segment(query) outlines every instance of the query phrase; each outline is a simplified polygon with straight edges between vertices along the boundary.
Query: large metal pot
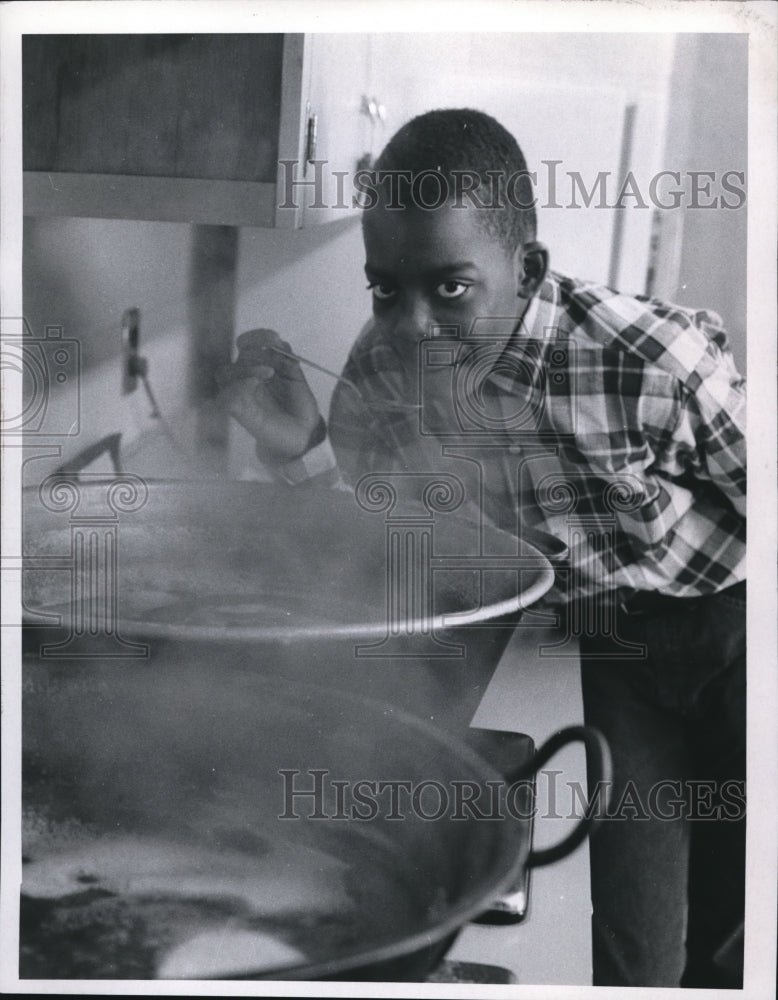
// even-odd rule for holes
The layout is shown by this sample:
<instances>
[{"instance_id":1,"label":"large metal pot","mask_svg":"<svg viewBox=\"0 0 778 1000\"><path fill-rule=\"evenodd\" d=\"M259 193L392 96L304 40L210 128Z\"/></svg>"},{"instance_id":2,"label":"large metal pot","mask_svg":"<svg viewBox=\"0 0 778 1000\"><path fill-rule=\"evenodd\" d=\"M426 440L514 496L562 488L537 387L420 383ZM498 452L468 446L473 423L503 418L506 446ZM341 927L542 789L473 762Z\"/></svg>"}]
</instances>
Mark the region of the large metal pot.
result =
<instances>
[{"instance_id":1,"label":"large metal pot","mask_svg":"<svg viewBox=\"0 0 778 1000\"><path fill-rule=\"evenodd\" d=\"M25 616L28 642L49 659L104 657L125 660L178 658L183 642L188 656L223 671L242 664L269 675L320 683L388 701L458 733L470 723L517 618L551 586L554 574L546 557L533 545L482 523L477 511L468 510L454 477L397 476L365 478L354 494L315 488L290 489L243 483L145 483L133 476L83 482L67 476L51 476L40 488L25 491L23 512Z\"/></svg>"},{"instance_id":2,"label":"large metal pot","mask_svg":"<svg viewBox=\"0 0 778 1000\"><path fill-rule=\"evenodd\" d=\"M117 662L43 663L34 658L25 663L23 894L21 933L21 976L39 978L316 978L419 980L438 962L462 924L487 907L529 864L546 862L571 850L587 831L585 820L561 848L534 858L528 854L531 790L525 779L568 738L584 738L595 771L607 754L592 731L576 730L555 740L507 781L464 746L391 706L310 685L294 685L247 670L223 675L188 661L146 662L127 670Z\"/></svg>"}]
</instances>

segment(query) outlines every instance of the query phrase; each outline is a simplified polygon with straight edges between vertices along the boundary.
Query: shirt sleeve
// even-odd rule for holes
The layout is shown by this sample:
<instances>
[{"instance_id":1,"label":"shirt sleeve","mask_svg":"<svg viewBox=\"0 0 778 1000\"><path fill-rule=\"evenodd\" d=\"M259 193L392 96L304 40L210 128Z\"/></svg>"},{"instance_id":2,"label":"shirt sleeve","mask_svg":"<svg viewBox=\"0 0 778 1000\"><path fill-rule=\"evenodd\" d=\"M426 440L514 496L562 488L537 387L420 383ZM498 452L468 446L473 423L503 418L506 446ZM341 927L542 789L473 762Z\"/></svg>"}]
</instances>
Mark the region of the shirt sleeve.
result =
<instances>
[{"instance_id":1,"label":"shirt sleeve","mask_svg":"<svg viewBox=\"0 0 778 1000\"><path fill-rule=\"evenodd\" d=\"M325 437L323 441L292 462L277 466L270 470L274 477L289 485L298 485L302 483L317 480L326 485L338 485L341 478L337 463L329 438Z\"/></svg>"},{"instance_id":2,"label":"shirt sleeve","mask_svg":"<svg viewBox=\"0 0 778 1000\"><path fill-rule=\"evenodd\" d=\"M395 383L398 373L393 369L391 353L381 348L372 351L361 348L366 335L370 335L373 325L369 322L363 328L350 354L343 371L343 380L336 384L331 401L326 438L292 463L269 470L274 477L291 485L298 485L312 480L344 489L353 487L362 475L371 472L387 473L408 467L413 447L412 424L403 410L382 410L380 406L370 407L365 400L365 395L380 400L386 396L402 398L402 387Z\"/></svg>"},{"instance_id":3,"label":"shirt sleeve","mask_svg":"<svg viewBox=\"0 0 778 1000\"><path fill-rule=\"evenodd\" d=\"M710 312L683 315L684 323L669 323L660 331L665 339L664 349L654 361L644 356L641 368L624 367L641 389L633 399L638 409L624 410L625 437L619 450L589 448L584 455L594 472L620 487L622 493L611 494L617 520L630 539L634 554L640 555L676 552L683 563L702 547L726 546L726 537L742 534L746 510L746 381L737 371L718 316ZM634 439L630 440L628 430L634 425Z\"/></svg>"},{"instance_id":4,"label":"shirt sleeve","mask_svg":"<svg viewBox=\"0 0 778 1000\"><path fill-rule=\"evenodd\" d=\"M697 479L708 480L726 498L738 514L745 518L747 465L746 442L746 380L739 375L729 357L723 355L718 363L712 362L696 373L683 388L681 396L682 404L675 432L676 441L687 446L699 458L695 471Z\"/></svg>"}]
</instances>

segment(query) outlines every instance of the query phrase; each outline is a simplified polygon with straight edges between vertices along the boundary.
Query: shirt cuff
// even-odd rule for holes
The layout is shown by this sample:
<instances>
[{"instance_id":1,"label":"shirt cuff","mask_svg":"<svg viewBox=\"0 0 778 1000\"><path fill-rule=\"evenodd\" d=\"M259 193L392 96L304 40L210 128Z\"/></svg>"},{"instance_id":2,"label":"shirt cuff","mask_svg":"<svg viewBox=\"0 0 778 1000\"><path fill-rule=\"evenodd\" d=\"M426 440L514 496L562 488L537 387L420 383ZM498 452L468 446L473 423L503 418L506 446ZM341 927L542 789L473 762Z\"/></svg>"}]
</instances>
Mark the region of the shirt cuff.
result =
<instances>
[{"instance_id":1,"label":"shirt cuff","mask_svg":"<svg viewBox=\"0 0 778 1000\"><path fill-rule=\"evenodd\" d=\"M336 459L328 437L326 437L320 443L295 460L280 466L274 466L272 472L276 478L290 485L297 485L310 480L321 478L334 483L339 475Z\"/></svg>"}]
</instances>

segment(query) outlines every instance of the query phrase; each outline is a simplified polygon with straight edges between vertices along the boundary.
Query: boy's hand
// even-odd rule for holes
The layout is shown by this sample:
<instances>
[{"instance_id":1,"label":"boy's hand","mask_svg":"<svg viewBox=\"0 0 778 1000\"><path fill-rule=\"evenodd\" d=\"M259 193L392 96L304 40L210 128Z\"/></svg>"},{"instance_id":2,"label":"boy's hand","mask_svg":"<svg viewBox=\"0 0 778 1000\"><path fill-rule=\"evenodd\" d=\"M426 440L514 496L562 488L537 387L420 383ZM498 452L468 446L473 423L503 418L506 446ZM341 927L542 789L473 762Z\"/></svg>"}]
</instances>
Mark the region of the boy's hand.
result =
<instances>
[{"instance_id":1,"label":"boy's hand","mask_svg":"<svg viewBox=\"0 0 778 1000\"><path fill-rule=\"evenodd\" d=\"M216 370L216 380L220 388L219 399L222 406L256 439L258 456L267 463L280 465L291 461L305 453L313 443L312 438L322 422L318 406L298 363L272 349L276 347L291 354L291 347L272 330L256 329L241 334L237 341L239 353L236 362Z\"/></svg>"}]
</instances>

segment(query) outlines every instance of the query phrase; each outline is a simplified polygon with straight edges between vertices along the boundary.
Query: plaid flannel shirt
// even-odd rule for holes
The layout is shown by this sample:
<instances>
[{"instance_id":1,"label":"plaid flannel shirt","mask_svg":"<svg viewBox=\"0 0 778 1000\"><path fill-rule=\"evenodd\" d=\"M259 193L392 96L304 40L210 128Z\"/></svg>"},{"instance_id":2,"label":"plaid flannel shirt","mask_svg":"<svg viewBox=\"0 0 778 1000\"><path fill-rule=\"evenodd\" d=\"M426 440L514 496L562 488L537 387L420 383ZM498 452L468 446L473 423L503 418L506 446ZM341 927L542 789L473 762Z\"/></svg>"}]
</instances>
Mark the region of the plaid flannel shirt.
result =
<instances>
[{"instance_id":1,"label":"plaid flannel shirt","mask_svg":"<svg viewBox=\"0 0 778 1000\"><path fill-rule=\"evenodd\" d=\"M487 317L471 331L442 330L419 346L418 365L410 365L368 325L353 346L343 374L353 385L339 384L333 397L328 430L342 475L353 484L364 472L443 471L459 475L470 501L498 526L518 534L525 524L551 533L570 546L569 568L550 596L556 601L648 590L685 598L715 592L745 578L745 521L746 499L745 380L737 373L719 316L711 312L690 310L645 297L623 295L609 289L551 273L519 322Z\"/></svg>"}]
</instances>

